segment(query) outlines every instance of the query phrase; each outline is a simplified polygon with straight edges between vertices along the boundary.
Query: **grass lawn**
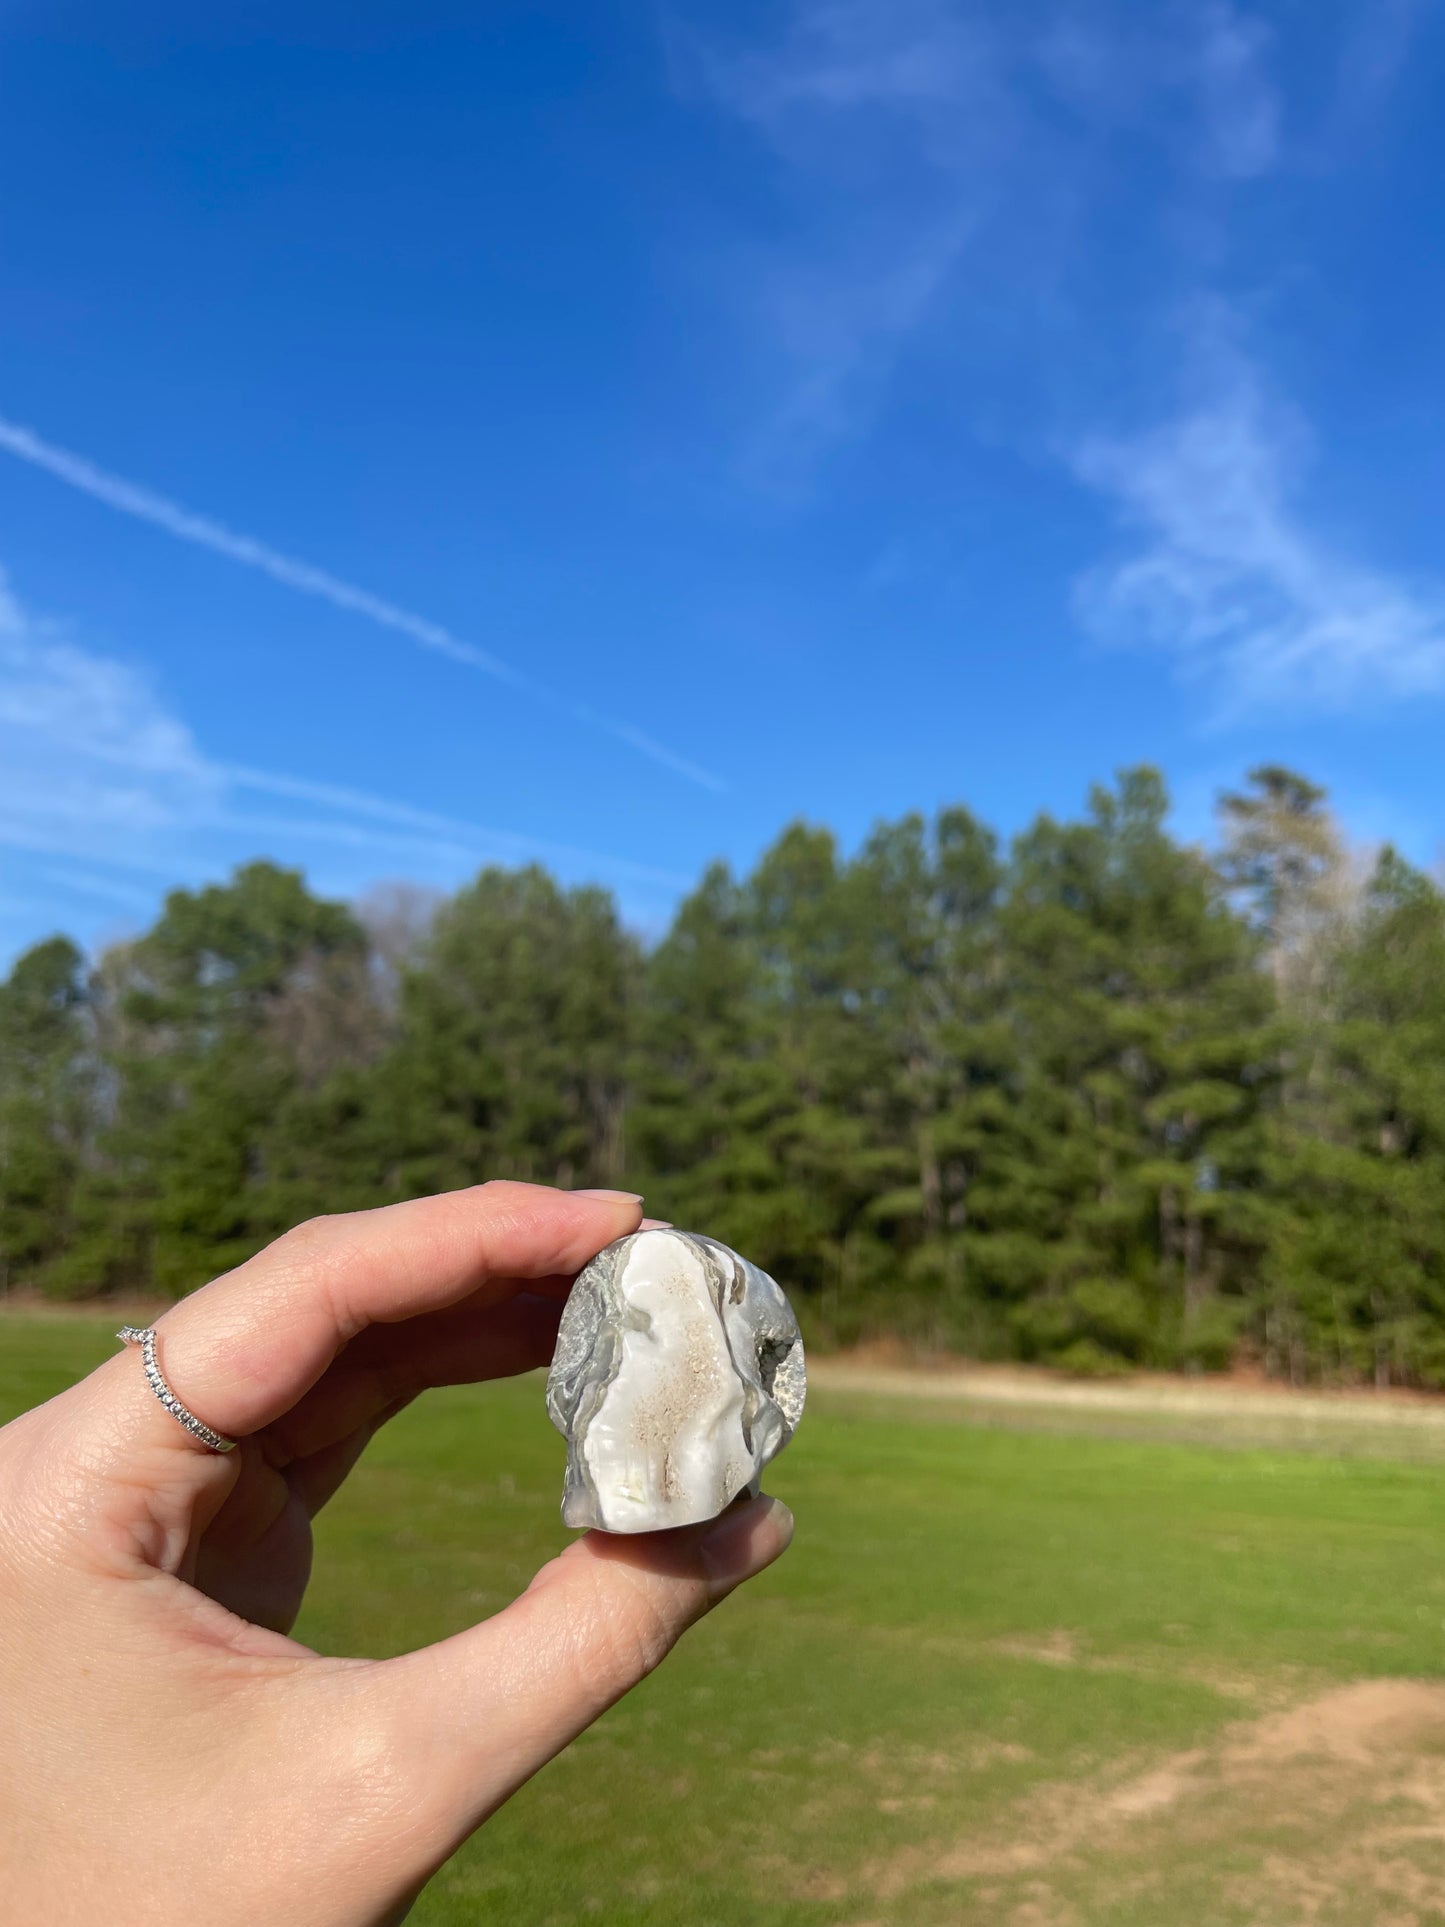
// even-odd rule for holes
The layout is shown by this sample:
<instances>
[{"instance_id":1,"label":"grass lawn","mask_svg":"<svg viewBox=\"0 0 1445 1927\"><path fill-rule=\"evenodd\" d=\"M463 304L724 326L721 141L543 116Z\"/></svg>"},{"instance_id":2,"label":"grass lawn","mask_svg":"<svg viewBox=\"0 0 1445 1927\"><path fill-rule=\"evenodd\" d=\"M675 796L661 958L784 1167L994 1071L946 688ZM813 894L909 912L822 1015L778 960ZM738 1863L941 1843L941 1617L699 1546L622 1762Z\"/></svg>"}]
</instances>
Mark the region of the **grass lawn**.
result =
<instances>
[{"instance_id":1,"label":"grass lawn","mask_svg":"<svg viewBox=\"0 0 1445 1927\"><path fill-rule=\"evenodd\" d=\"M1307 1450L1257 1449L1222 1413L1215 1443L1118 1434L1082 1413L1010 1414L822 1390L770 1484L796 1511L798 1538L780 1565L693 1632L665 1668L534 1782L434 1882L411 1918L424 1926L572 1927L587 1920L636 1927L941 1927L973 1922L1028 1927L1289 1927L1401 1927L1445 1920L1445 1570L1438 1529L1445 1470L1400 1427L1393 1457L1355 1452L1312 1429ZM325 1650L384 1655L440 1636L501 1606L565 1538L556 1518L562 1453L534 1380L434 1394L390 1426L320 1522L316 1578L297 1636ZM113 1348L108 1319L0 1319L0 1419L59 1388Z\"/></svg>"}]
</instances>

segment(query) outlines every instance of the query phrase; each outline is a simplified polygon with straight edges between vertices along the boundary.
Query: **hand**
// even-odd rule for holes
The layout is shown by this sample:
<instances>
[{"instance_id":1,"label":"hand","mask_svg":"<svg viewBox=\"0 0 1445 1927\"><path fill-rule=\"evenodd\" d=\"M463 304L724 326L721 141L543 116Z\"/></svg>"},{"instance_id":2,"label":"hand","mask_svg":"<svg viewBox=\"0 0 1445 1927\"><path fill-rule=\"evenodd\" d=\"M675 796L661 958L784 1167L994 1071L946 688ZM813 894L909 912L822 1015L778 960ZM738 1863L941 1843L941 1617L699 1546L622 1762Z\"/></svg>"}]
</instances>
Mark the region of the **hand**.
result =
<instances>
[{"instance_id":1,"label":"hand","mask_svg":"<svg viewBox=\"0 0 1445 1927\"><path fill-rule=\"evenodd\" d=\"M309 1576L311 1518L336 1490L377 1428L427 1386L507 1375L547 1362L570 1277L606 1243L639 1227L640 1207L630 1199L503 1183L305 1225L168 1311L157 1326L159 1363L179 1400L240 1448L218 1456L180 1426L145 1385L139 1353L128 1347L75 1387L0 1431L0 1914L18 1927L152 1927L375 1927L400 1920L430 1874L516 1788L659 1662L688 1625L784 1549L792 1528L786 1509L765 1498L736 1506L710 1525L624 1539L589 1533L541 1571L520 1599L489 1620L424 1650L381 1662L320 1657L287 1637Z\"/></svg>"}]
</instances>

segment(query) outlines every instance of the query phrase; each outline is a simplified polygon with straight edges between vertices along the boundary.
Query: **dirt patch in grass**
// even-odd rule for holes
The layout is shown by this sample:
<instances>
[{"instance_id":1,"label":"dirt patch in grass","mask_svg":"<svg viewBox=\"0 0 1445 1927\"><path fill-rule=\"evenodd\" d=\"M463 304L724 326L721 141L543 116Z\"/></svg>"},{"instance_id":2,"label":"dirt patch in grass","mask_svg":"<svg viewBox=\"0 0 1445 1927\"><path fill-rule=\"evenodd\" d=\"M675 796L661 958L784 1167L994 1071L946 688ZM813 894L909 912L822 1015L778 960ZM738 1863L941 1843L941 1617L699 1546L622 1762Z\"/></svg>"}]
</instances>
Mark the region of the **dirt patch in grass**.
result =
<instances>
[{"instance_id":1,"label":"dirt patch in grass","mask_svg":"<svg viewBox=\"0 0 1445 1927\"><path fill-rule=\"evenodd\" d=\"M882 1901L896 1903L911 1890L945 1883L985 1887L976 1896L1001 1922L1113 1918L1106 1898L1156 1890L1165 1906L1171 1877L1210 1881L1233 1917L1269 1924L1371 1921L1377 1927L1422 1927L1445 1919L1445 1684L1406 1679L1374 1679L1339 1686L1300 1704L1228 1727L1215 1744L1108 1770L1083 1783L1058 1783L1039 1789L981 1839L939 1840L866 1868L862 1884ZM1097 1902L1080 1913L1075 1898L1089 1893Z\"/></svg>"},{"instance_id":2,"label":"dirt patch in grass","mask_svg":"<svg viewBox=\"0 0 1445 1927\"><path fill-rule=\"evenodd\" d=\"M974 1643L974 1652L992 1653L1054 1669L1123 1676L1142 1680L1188 1679L1223 1697L1259 1707L1289 1699L1291 1690L1276 1677L1269 1679L1190 1659L1140 1660L1129 1656L1091 1652L1083 1646L1078 1635L1068 1629L1053 1629L1039 1635L998 1638ZM943 1640L918 1641L922 1651L946 1647ZM1306 1682L1300 1679L1293 1688L1301 1691Z\"/></svg>"},{"instance_id":3,"label":"dirt patch in grass","mask_svg":"<svg viewBox=\"0 0 1445 1927\"><path fill-rule=\"evenodd\" d=\"M1207 1379L1145 1375L1098 1384L1019 1367L885 1365L837 1357L809 1361L809 1384L820 1411L832 1404L853 1415L884 1421L905 1414L910 1423L959 1424L983 1430L1065 1434L1231 1450L1254 1449L1328 1456L1438 1463L1445 1459L1445 1396L1395 1389L1381 1391L1296 1389L1231 1378Z\"/></svg>"},{"instance_id":4,"label":"dirt patch in grass","mask_svg":"<svg viewBox=\"0 0 1445 1927\"><path fill-rule=\"evenodd\" d=\"M1312 1755L1366 1764L1381 1753L1412 1751L1423 1745L1445 1745L1445 1684L1384 1678L1351 1683L1252 1724L1231 1747L1230 1758L1249 1767Z\"/></svg>"},{"instance_id":5,"label":"dirt patch in grass","mask_svg":"<svg viewBox=\"0 0 1445 1927\"><path fill-rule=\"evenodd\" d=\"M1295 1419L1340 1419L1389 1427L1418 1425L1445 1428L1445 1396L1402 1388L1295 1388L1259 1379L1227 1375L1203 1377L1142 1373L1104 1382L1081 1381L1038 1368L1003 1365L909 1363L859 1354L842 1354L808 1359L809 1384L833 1391L1002 1405L1033 1405L1089 1411L1193 1413L1203 1416L1272 1415Z\"/></svg>"}]
</instances>

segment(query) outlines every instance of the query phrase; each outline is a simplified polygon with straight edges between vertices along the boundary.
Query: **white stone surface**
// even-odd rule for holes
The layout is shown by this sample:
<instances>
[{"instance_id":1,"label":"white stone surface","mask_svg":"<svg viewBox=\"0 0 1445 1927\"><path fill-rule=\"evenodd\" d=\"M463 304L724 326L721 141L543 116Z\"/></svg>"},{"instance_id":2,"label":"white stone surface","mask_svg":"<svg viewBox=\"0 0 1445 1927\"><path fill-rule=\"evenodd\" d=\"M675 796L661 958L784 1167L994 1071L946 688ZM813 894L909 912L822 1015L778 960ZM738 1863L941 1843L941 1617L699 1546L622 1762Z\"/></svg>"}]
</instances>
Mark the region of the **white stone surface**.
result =
<instances>
[{"instance_id":1,"label":"white stone surface","mask_svg":"<svg viewBox=\"0 0 1445 1927\"><path fill-rule=\"evenodd\" d=\"M787 1442L801 1417L805 1393L804 1350L793 1313L775 1280L714 1239L668 1229L639 1232L608 1247L580 1275L565 1307L547 1390L548 1413L569 1444L562 1513L566 1524L628 1534L699 1522L715 1516L743 1492L756 1492L761 1470Z\"/></svg>"}]
</instances>

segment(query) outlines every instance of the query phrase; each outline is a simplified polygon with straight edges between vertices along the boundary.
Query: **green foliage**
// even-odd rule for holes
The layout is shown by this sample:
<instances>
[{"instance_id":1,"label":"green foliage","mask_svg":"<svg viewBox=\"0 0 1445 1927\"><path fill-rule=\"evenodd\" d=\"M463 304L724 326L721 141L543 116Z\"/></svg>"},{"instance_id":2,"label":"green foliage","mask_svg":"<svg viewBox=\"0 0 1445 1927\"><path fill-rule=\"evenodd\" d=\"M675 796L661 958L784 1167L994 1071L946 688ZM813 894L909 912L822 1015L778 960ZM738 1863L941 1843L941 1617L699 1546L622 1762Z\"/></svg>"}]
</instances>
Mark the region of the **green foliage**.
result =
<instances>
[{"instance_id":1,"label":"green foliage","mask_svg":"<svg viewBox=\"0 0 1445 1927\"><path fill-rule=\"evenodd\" d=\"M84 959L70 940L56 936L23 954L0 990L0 1290L25 1280L49 1281L75 1232L76 1202L92 1106L94 1066L90 1045Z\"/></svg>"},{"instance_id":2,"label":"green foliage","mask_svg":"<svg viewBox=\"0 0 1445 1927\"><path fill-rule=\"evenodd\" d=\"M734 1241L788 1282L812 1338L834 1344L881 1335L1094 1373L1140 1366L1217 1370L1242 1350L1289 1378L1445 1384L1445 896L1388 850L1363 890L1354 884L1322 792L1291 771L1265 765L1221 801L1222 847L1212 856L1171 836L1163 780L1143 767L1093 791L1080 821L1039 817L1007 850L963 808L881 825L849 856L825 829L793 824L743 879L714 865L646 954L600 889L564 889L541 870L490 870L403 932L311 895L300 876L258 861L221 886L172 894L154 930L91 968L59 937L23 956L0 991L0 1284L61 1294L187 1290L299 1218L507 1175L565 1185L633 1183L656 1213Z\"/></svg>"},{"instance_id":3,"label":"green foliage","mask_svg":"<svg viewBox=\"0 0 1445 1927\"><path fill-rule=\"evenodd\" d=\"M300 875L260 861L241 868L228 885L172 893L153 931L104 960L91 989L104 1075L93 1121L93 1152L77 1189L75 1237L54 1270L53 1287L74 1296L110 1289L180 1294L239 1262L285 1225L273 1172L290 1100L304 1081L304 1055L288 1026L300 1003L326 995L345 966L364 973L365 937L349 910L311 897Z\"/></svg>"},{"instance_id":4,"label":"green foliage","mask_svg":"<svg viewBox=\"0 0 1445 1927\"><path fill-rule=\"evenodd\" d=\"M622 1173L626 1067L640 958L635 943L622 931L611 899L598 889L565 890L533 867L517 873L488 869L440 911L430 932L402 974L393 1038L371 1080L383 1130L369 1119L376 1195L416 1196L498 1175L569 1186L615 1184Z\"/></svg>"}]
</instances>

